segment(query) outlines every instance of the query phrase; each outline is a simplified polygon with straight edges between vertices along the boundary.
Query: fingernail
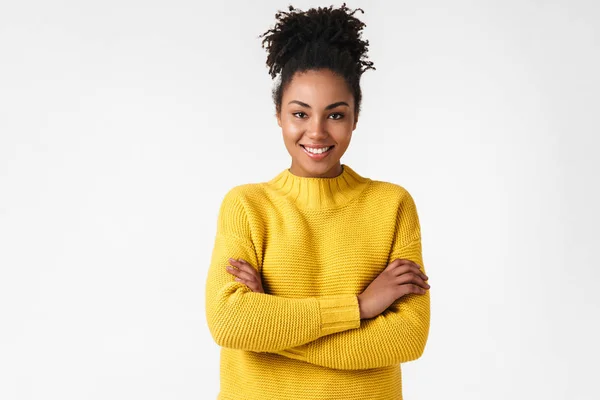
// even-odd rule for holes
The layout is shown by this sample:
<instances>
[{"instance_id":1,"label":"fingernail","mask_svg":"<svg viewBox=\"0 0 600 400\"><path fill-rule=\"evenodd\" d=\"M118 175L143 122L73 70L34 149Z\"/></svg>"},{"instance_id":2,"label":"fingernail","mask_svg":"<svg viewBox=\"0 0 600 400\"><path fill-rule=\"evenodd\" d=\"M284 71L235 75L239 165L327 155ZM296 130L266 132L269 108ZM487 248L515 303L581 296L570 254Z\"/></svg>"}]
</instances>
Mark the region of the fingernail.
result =
<instances>
[{"instance_id":1,"label":"fingernail","mask_svg":"<svg viewBox=\"0 0 600 400\"><path fill-rule=\"evenodd\" d=\"M237 260L233 258L229 258L229 261L233 261L233 262L237 261Z\"/></svg>"}]
</instances>

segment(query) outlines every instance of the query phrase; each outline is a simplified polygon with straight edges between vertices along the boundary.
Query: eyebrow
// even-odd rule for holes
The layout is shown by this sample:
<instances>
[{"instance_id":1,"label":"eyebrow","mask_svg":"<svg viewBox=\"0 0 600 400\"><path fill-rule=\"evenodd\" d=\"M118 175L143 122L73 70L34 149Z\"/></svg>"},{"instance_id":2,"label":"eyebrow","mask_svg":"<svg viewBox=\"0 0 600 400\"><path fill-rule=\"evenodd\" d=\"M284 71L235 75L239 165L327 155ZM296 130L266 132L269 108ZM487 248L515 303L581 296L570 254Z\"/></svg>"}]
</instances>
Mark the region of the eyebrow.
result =
<instances>
[{"instance_id":1,"label":"eyebrow","mask_svg":"<svg viewBox=\"0 0 600 400\"><path fill-rule=\"evenodd\" d=\"M348 106L349 108L349 104L343 101L341 101L339 102L333 103L325 107L326 110L328 110L336 107L342 105ZM288 103L289 104L295 103L307 108L311 108L311 106L305 103L298 100L293 100Z\"/></svg>"}]
</instances>

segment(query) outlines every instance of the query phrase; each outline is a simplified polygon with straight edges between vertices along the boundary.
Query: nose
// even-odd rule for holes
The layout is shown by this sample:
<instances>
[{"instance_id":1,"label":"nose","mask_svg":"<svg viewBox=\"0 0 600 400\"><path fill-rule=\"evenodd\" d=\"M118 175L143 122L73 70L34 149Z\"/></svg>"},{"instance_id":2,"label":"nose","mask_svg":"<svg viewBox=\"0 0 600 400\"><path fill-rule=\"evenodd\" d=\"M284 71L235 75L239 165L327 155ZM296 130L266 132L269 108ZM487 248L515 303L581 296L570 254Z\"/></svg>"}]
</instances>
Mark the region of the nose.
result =
<instances>
[{"instance_id":1,"label":"nose","mask_svg":"<svg viewBox=\"0 0 600 400\"><path fill-rule=\"evenodd\" d=\"M309 127L307 131L307 136L316 139L322 139L328 136L326 124L326 120L324 118L314 117L311 122Z\"/></svg>"}]
</instances>

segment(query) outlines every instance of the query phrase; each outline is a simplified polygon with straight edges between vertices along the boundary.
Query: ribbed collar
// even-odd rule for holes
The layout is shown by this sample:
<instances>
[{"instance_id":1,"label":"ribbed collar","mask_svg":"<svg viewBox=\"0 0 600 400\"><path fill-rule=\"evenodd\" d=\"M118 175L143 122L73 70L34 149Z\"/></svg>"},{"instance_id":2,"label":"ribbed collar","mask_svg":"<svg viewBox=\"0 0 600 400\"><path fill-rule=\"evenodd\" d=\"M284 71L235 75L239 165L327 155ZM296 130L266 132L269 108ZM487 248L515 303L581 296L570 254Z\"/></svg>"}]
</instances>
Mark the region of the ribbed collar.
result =
<instances>
[{"instance_id":1,"label":"ribbed collar","mask_svg":"<svg viewBox=\"0 0 600 400\"><path fill-rule=\"evenodd\" d=\"M272 179L265 184L279 194L285 196L295 202L299 207L309 209L316 209L337 208L343 206L357 197L368 185L372 179L363 177L345 164L342 164L342 173L335 177L330 178L314 177L303 177L292 174L289 169L285 169Z\"/></svg>"}]
</instances>

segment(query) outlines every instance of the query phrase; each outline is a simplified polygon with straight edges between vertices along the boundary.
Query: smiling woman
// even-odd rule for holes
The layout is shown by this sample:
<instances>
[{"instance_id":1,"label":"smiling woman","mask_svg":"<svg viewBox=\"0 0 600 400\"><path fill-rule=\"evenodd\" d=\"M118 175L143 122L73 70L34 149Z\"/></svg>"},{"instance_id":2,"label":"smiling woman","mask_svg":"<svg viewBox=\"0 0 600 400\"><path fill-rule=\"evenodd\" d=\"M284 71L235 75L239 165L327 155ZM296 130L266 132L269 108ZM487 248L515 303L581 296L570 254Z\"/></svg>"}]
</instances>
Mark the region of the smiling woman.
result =
<instances>
[{"instance_id":1,"label":"smiling woman","mask_svg":"<svg viewBox=\"0 0 600 400\"><path fill-rule=\"evenodd\" d=\"M297 176L310 177L334 177L341 174L341 157L349 146L352 134L357 124L353 95L343 77L328 69L322 69L296 73L288 85L282 97L282 105L277 114L278 125L282 128L283 136L285 145L292 158L290 172Z\"/></svg>"},{"instance_id":2,"label":"smiling woman","mask_svg":"<svg viewBox=\"0 0 600 400\"><path fill-rule=\"evenodd\" d=\"M216 236L206 283L206 316L209 329L216 343L221 346L220 385L219 400L304 399L377 400L402 399L401 363L417 359L422 355L428 338L430 315L429 286L422 259L420 225L415 203L409 192L400 185L364 177L340 161L357 126L361 99L360 78L365 69L375 69L365 58L368 43L361 39L362 22L344 4L339 8L319 8L302 11L290 6L288 12L277 12L277 25L261 36L268 50L267 64L273 77L280 76L273 91L277 122L282 131L285 146L291 157L291 165L266 182L245 184L234 187L225 194L219 212Z\"/></svg>"}]
</instances>

